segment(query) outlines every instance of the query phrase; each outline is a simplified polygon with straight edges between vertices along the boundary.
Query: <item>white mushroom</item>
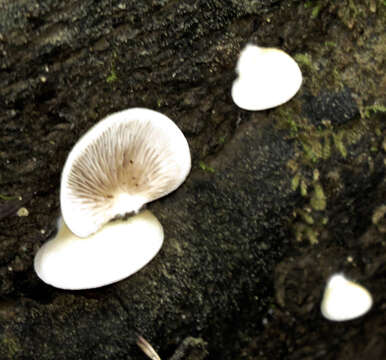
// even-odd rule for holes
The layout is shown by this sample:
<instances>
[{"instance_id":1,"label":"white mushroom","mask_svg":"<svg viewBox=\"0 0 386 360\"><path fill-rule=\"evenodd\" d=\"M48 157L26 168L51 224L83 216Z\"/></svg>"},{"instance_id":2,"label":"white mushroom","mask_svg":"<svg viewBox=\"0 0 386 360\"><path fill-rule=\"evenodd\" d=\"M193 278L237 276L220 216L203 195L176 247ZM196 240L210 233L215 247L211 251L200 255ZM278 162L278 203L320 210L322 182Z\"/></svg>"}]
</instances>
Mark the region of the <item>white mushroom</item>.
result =
<instances>
[{"instance_id":1,"label":"white mushroom","mask_svg":"<svg viewBox=\"0 0 386 360\"><path fill-rule=\"evenodd\" d=\"M54 238L43 245L35 256L34 267L37 274L44 282L58 288L75 290L95 288L110 284L128 277L142 268L157 254L162 245L164 236L162 227L158 220L147 210L126 220L119 220L108 223L100 230L87 238L79 238L70 231L61 218L58 233Z\"/></svg>"},{"instance_id":2,"label":"white mushroom","mask_svg":"<svg viewBox=\"0 0 386 360\"><path fill-rule=\"evenodd\" d=\"M136 213L146 203L166 195L176 189L186 179L191 167L191 158L188 144L183 134L173 121L158 112L142 108L133 108L110 115L98 123L85 134L74 147L67 158L62 174L60 195L61 209L64 220L70 230L80 237L85 237L95 232L111 219L132 212Z\"/></svg>"},{"instance_id":3,"label":"white mushroom","mask_svg":"<svg viewBox=\"0 0 386 360\"><path fill-rule=\"evenodd\" d=\"M321 305L321 311L323 316L329 320L334 321L344 321L354 319L363 315L372 307L372 297L368 290L360 285L347 279L341 274L335 274L329 279L325 289Z\"/></svg>"},{"instance_id":4,"label":"white mushroom","mask_svg":"<svg viewBox=\"0 0 386 360\"><path fill-rule=\"evenodd\" d=\"M238 77L233 83L232 92L233 101L241 108L247 110L264 110L278 106L288 101L296 94L300 87L302 82L302 74L295 60L283 51L273 48L265 48L249 44L241 51L236 70Z\"/></svg>"}]
</instances>

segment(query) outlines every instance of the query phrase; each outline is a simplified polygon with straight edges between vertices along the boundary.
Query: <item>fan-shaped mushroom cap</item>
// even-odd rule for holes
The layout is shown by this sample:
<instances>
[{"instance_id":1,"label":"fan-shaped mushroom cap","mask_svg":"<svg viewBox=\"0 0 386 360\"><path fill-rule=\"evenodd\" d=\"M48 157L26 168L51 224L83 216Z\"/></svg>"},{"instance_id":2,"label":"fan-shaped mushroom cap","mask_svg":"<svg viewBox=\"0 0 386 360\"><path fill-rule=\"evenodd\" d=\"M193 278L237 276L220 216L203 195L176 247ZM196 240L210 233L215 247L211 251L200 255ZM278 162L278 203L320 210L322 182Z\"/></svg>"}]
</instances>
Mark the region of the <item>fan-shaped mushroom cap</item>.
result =
<instances>
[{"instance_id":1,"label":"fan-shaped mushroom cap","mask_svg":"<svg viewBox=\"0 0 386 360\"><path fill-rule=\"evenodd\" d=\"M113 218L131 212L136 212L146 203L166 195L176 189L186 179L191 167L191 158L188 144L183 134L172 120L158 112L142 108L133 108L110 115L98 123L81 138L71 151L67 159L62 173L60 197L61 209L64 220L70 230L80 237L85 237L95 232L104 224Z\"/></svg>"},{"instance_id":2,"label":"fan-shaped mushroom cap","mask_svg":"<svg viewBox=\"0 0 386 360\"><path fill-rule=\"evenodd\" d=\"M233 83L232 92L233 101L241 108L247 110L263 110L275 107L284 103L291 99L298 91L302 82L302 75L298 65L289 55L279 49L271 48L264 48L249 44L241 51L236 70L238 77Z\"/></svg>"},{"instance_id":3,"label":"fan-shaped mushroom cap","mask_svg":"<svg viewBox=\"0 0 386 360\"><path fill-rule=\"evenodd\" d=\"M126 220L118 220L107 224L97 232L87 238L79 238L70 231L61 218L58 233L55 238L44 244L37 253L34 260L34 267L37 274L44 282L58 288L75 290L95 288L110 284L126 278L139 270L149 262L158 252L162 245L164 236L162 227L158 220L147 210Z\"/></svg>"},{"instance_id":4,"label":"fan-shaped mushroom cap","mask_svg":"<svg viewBox=\"0 0 386 360\"><path fill-rule=\"evenodd\" d=\"M341 274L335 274L329 279L324 292L321 308L322 315L329 320L334 321L344 321L354 319L363 315L372 307L372 298L367 289L358 284L347 279Z\"/></svg>"}]
</instances>

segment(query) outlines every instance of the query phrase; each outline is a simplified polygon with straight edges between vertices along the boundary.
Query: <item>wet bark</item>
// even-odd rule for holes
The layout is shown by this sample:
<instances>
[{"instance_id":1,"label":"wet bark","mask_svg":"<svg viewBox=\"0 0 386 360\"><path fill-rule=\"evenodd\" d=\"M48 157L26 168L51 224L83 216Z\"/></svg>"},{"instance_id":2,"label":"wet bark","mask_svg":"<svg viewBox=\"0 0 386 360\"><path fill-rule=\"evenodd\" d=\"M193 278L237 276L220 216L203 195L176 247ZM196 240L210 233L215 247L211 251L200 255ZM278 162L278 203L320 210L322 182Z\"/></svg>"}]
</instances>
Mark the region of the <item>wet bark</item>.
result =
<instances>
[{"instance_id":1,"label":"wet bark","mask_svg":"<svg viewBox=\"0 0 386 360\"><path fill-rule=\"evenodd\" d=\"M0 1L0 359L145 359L135 342L137 332L143 335L164 358L180 359L380 359L386 350L382 338L386 325L382 309L386 299L384 266L385 130L384 24L385 8L381 1L314 2L282 1L74 1L63 2L48 0L35 1ZM85 131L109 113L136 106L155 109L171 117L189 139L194 167L185 184L171 195L148 205L164 226L166 241L159 255L139 273L116 284L95 290L74 292L55 289L42 283L33 272L33 258L39 246L54 234L59 210L60 173L69 150ZM256 113L239 110L229 97L239 50L248 42L284 49L299 62L305 80L296 98L276 109ZM339 270L366 286L374 296L374 309L363 318L338 326L321 318L319 306L326 278ZM28 210L16 215L21 206Z\"/></svg>"}]
</instances>

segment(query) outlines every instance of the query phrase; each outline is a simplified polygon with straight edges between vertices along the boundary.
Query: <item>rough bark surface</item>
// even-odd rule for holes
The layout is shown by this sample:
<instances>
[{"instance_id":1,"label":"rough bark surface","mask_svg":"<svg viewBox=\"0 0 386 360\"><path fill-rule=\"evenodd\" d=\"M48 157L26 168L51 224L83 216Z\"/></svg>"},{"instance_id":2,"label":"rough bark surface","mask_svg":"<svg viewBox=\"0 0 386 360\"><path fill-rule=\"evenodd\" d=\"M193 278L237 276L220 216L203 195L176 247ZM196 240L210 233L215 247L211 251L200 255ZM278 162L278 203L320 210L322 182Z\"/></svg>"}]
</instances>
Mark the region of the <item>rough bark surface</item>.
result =
<instances>
[{"instance_id":1,"label":"rough bark surface","mask_svg":"<svg viewBox=\"0 0 386 360\"><path fill-rule=\"evenodd\" d=\"M137 332L147 339L164 359L385 359L386 305L385 234L386 230L385 135L385 1L367 0L327 1L167 0L115 1L0 0L0 359L133 359L146 359L135 342ZM33 257L39 247L55 233L59 207L60 173L67 154L83 132L111 112L138 106L156 109L173 119L189 139L194 166L188 180L176 192L147 206L164 225L165 243L159 255L139 273L115 285L88 291L62 291L43 284L33 272ZM280 48L292 55L300 65L305 80L296 97L279 108L257 113L239 110L229 97L239 50L248 42ZM364 317L339 325L323 319L318 309L326 280L334 272L343 272L369 289L374 299L373 309Z\"/></svg>"}]
</instances>

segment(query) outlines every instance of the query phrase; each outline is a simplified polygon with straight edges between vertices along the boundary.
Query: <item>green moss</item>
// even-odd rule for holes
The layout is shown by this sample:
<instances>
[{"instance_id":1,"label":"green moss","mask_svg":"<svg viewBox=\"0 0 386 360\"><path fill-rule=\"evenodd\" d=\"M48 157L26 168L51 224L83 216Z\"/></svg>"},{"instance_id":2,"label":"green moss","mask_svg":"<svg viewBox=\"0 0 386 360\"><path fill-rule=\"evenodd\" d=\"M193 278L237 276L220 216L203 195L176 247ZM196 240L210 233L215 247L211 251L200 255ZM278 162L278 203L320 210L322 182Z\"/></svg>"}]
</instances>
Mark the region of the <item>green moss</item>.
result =
<instances>
[{"instance_id":1,"label":"green moss","mask_svg":"<svg viewBox=\"0 0 386 360\"><path fill-rule=\"evenodd\" d=\"M292 175L290 185L292 191L299 191L304 200L304 206L295 210L295 219L292 224L295 238L299 241L307 241L311 244L318 243L320 234L328 223L328 218L326 213L328 198L322 183L325 174L323 174L324 162L333 156L347 158L356 155L349 152L353 145L362 139L364 135L368 136L369 131L373 132L374 139L368 149L372 152L380 149L379 139L382 135L382 126L379 117L371 118L371 126L366 119L372 114L385 112L385 107L377 105L365 108L366 111L362 111L362 117L334 127L329 121L323 121L322 125L316 126L307 118L301 115L301 111L298 107L299 103L293 101L292 106L284 106L276 110L277 128L286 132L286 137L294 140L295 156L286 163ZM312 173L312 180L308 177Z\"/></svg>"},{"instance_id":2,"label":"green moss","mask_svg":"<svg viewBox=\"0 0 386 360\"><path fill-rule=\"evenodd\" d=\"M302 223L298 223L295 227L295 237L297 241L301 241L304 239L306 239L313 245L318 243L318 232L317 230L313 228L313 226Z\"/></svg>"},{"instance_id":3,"label":"green moss","mask_svg":"<svg viewBox=\"0 0 386 360\"><path fill-rule=\"evenodd\" d=\"M298 127L295 120L290 118L291 119L287 119L288 124L290 129L290 132L291 136L296 136L296 135L298 132Z\"/></svg>"},{"instance_id":4,"label":"green moss","mask_svg":"<svg viewBox=\"0 0 386 360\"><path fill-rule=\"evenodd\" d=\"M111 83L115 82L118 78L115 67L115 62L117 57L117 53L115 52L113 52L110 68L110 74L107 76L106 81L107 83Z\"/></svg>"},{"instance_id":5,"label":"green moss","mask_svg":"<svg viewBox=\"0 0 386 360\"><path fill-rule=\"evenodd\" d=\"M311 214L305 211L299 210L299 213L301 217L306 223L310 225L314 224L314 220Z\"/></svg>"},{"instance_id":6,"label":"green moss","mask_svg":"<svg viewBox=\"0 0 386 360\"><path fill-rule=\"evenodd\" d=\"M324 138L324 142L322 150L322 155L323 159L328 159L331 155L331 145L330 136L325 136Z\"/></svg>"},{"instance_id":7,"label":"green moss","mask_svg":"<svg viewBox=\"0 0 386 360\"><path fill-rule=\"evenodd\" d=\"M383 139L383 115L386 111L386 104L376 97L373 105L364 107L360 101L356 102L360 109L361 116L346 122L332 123L324 120L316 126L312 118L304 117L301 106L302 99L298 98L275 111L278 128L284 131L286 138L293 140L294 148L294 157L286 163L292 176L289 184L291 191L299 191L303 198L303 206L295 211L295 219L292 224L296 239L309 242L315 244L328 223L327 208L331 188L325 184L326 174L331 157L335 160L349 159L344 162L349 167L365 159L371 159L374 153L381 151L386 148L386 143ZM333 38L325 37L313 50L296 54L294 58L302 69L303 73L307 71L307 90L316 97L324 91L338 92L341 87L350 85L359 93L362 80L357 84L355 78L346 74L342 71L347 63L353 64L357 61L361 61L360 65L367 71L377 73L378 77L383 75L373 63L381 63L381 57L384 52L384 42L377 40L374 45L376 60L372 61L368 55L352 59L350 54L353 48L353 44L342 47L340 42ZM353 0L346 0L335 7L336 17L356 33L362 31L363 21L369 12L368 6ZM304 7L309 10L303 12L314 18L320 17L325 5L319 0L305 2ZM358 153L356 144L370 137L371 142L362 152ZM364 83L368 89L376 88L380 85L369 78ZM331 52L333 52L334 62L329 61ZM322 64L326 72L318 71ZM320 175L316 176L315 168L320 171ZM328 65L321 62L322 57ZM377 13L381 10L377 5ZM362 47L368 46L363 42Z\"/></svg>"},{"instance_id":8,"label":"green moss","mask_svg":"<svg viewBox=\"0 0 386 360\"><path fill-rule=\"evenodd\" d=\"M312 59L310 55L305 53L306 54L296 54L294 57L294 58L298 64L304 65L310 68L312 68Z\"/></svg>"},{"instance_id":9,"label":"green moss","mask_svg":"<svg viewBox=\"0 0 386 360\"><path fill-rule=\"evenodd\" d=\"M326 47L333 47L333 48L337 46L337 43L332 41L325 41L324 44Z\"/></svg>"},{"instance_id":10,"label":"green moss","mask_svg":"<svg viewBox=\"0 0 386 360\"><path fill-rule=\"evenodd\" d=\"M316 19L318 16L321 8L320 4L316 4L316 6L314 6L311 13L311 17L312 19Z\"/></svg>"},{"instance_id":11,"label":"green moss","mask_svg":"<svg viewBox=\"0 0 386 360\"><path fill-rule=\"evenodd\" d=\"M204 171L211 172L209 173L214 173L215 171L215 169L207 165L202 161L200 161L199 164L200 168Z\"/></svg>"},{"instance_id":12,"label":"green moss","mask_svg":"<svg viewBox=\"0 0 386 360\"><path fill-rule=\"evenodd\" d=\"M317 18L318 15L320 11L321 6L319 2L311 1L313 0L309 0L305 2L304 7L304 8L308 9L310 8L312 9L311 14L311 18L313 19Z\"/></svg>"},{"instance_id":13,"label":"green moss","mask_svg":"<svg viewBox=\"0 0 386 360\"><path fill-rule=\"evenodd\" d=\"M111 71L109 75L106 79L107 84L108 83L111 83L117 80L118 78L115 71L114 66L113 68L112 66Z\"/></svg>"},{"instance_id":14,"label":"green moss","mask_svg":"<svg viewBox=\"0 0 386 360\"><path fill-rule=\"evenodd\" d=\"M306 236L311 244L314 245L318 243L318 232L311 227L308 227L306 230Z\"/></svg>"},{"instance_id":15,"label":"green moss","mask_svg":"<svg viewBox=\"0 0 386 360\"><path fill-rule=\"evenodd\" d=\"M386 106L379 104L375 104L365 107L363 110L363 115L365 118L369 118L373 112L375 114L378 113L385 113L386 111Z\"/></svg>"},{"instance_id":16,"label":"green moss","mask_svg":"<svg viewBox=\"0 0 386 360\"><path fill-rule=\"evenodd\" d=\"M312 196L310 200L310 204L314 210L320 211L325 210L327 202L327 200L322 187L321 184L318 183L314 185L314 191Z\"/></svg>"},{"instance_id":17,"label":"green moss","mask_svg":"<svg viewBox=\"0 0 386 360\"><path fill-rule=\"evenodd\" d=\"M313 172L313 181L318 181L320 176L320 173L318 169L316 167Z\"/></svg>"},{"instance_id":18,"label":"green moss","mask_svg":"<svg viewBox=\"0 0 386 360\"><path fill-rule=\"evenodd\" d=\"M294 226L294 233L295 237L298 242L302 241L304 232L305 232L305 225L301 223L296 223Z\"/></svg>"},{"instance_id":19,"label":"green moss","mask_svg":"<svg viewBox=\"0 0 386 360\"><path fill-rule=\"evenodd\" d=\"M301 196L303 196L303 197L307 196L307 185L305 181L303 180L301 180L300 185Z\"/></svg>"},{"instance_id":20,"label":"green moss","mask_svg":"<svg viewBox=\"0 0 386 360\"><path fill-rule=\"evenodd\" d=\"M298 172L294 177L291 182L291 188L294 192L298 187L300 182L300 175Z\"/></svg>"},{"instance_id":21,"label":"green moss","mask_svg":"<svg viewBox=\"0 0 386 360\"><path fill-rule=\"evenodd\" d=\"M316 139L317 140L313 139L312 140L308 142L304 141L301 142L302 148L303 146L304 153L307 159L311 161L312 163L316 163L322 156L322 146L320 142Z\"/></svg>"},{"instance_id":22,"label":"green moss","mask_svg":"<svg viewBox=\"0 0 386 360\"><path fill-rule=\"evenodd\" d=\"M344 159L345 158L347 157L347 151L343 142L343 137L344 133L342 132L337 133L339 134L333 134L333 137L334 143L336 147Z\"/></svg>"},{"instance_id":23,"label":"green moss","mask_svg":"<svg viewBox=\"0 0 386 360\"><path fill-rule=\"evenodd\" d=\"M323 122L323 126L316 127L306 118L300 116L295 102L293 107L284 107L277 111L278 117L278 129L287 131L288 138L294 139L295 155L293 159L286 164L293 175L290 185L292 191L299 191L305 201L303 207L295 211L297 220L293 223L296 239L300 241L306 240L313 244L317 243L319 235L328 222L328 218L324 212L327 207L328 195L323 188L321 181L325 177L320 172L323 166L317 168L316 164L322 161L327 160L333 156L341 156L346 159L349 155L349 149L366 135L371 129L375 136L369 148L371 152L380 151L379 137L382 136L381 124L377 118L369 125L364 116L335 128L329 122ZM365 115L386 110L381 106L372 106L367 108ZM302 175L312 173L312 181L308 176Z\"/></svg>"}]
</instances>

